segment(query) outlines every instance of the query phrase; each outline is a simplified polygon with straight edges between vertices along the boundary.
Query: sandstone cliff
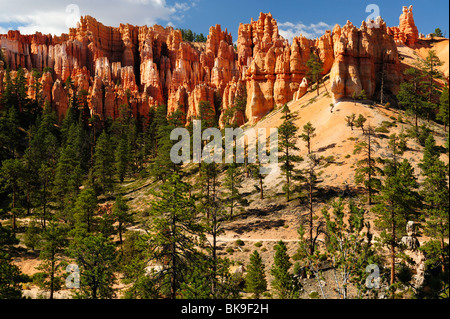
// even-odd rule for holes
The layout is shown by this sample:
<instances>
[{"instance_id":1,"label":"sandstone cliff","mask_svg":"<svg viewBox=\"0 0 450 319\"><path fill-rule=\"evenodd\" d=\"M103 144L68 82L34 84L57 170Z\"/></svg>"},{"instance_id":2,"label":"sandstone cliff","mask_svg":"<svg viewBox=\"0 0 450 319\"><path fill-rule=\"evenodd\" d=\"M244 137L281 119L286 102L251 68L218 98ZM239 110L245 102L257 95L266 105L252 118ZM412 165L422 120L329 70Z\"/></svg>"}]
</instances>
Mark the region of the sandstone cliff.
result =
<instances>
[{"instance_id":1,"label":"sandstone cliff","mask_svg":"<svg viewBox=\"0 0 450 319\"><path fill-rule=\"evenodd\" d=\"M258 19L246 24L240 23L235 49L231 34L217 25L210 28L206 44L190 43L182 40L181 31L170 27L121 25L117 27L106 26L89 16L82 17L77 28L71 28L68 34L54 36L37 33L33 35L23 35L16 31L10 31L5 35L0 35L0 45L3 55L11 70L21 67L27 69L26 76L31 81L32 68L44 72L40 80L42 87L42 97L57 111L59 118L63 117L67 109L70 94L84 94L92 115L98 115L100 119L117 118L121 104L129 107L134 115L146 116L151 108L161 104L167 104L169 114L180 108L186 113L188 119L199 116L199 101L209 101L212 111L220 110L220 126L224 125L224 111L229 110L236 112L231 116L239 125L256 122L273 109L305 94L308 88L306 63L312 51L319 56L323 65L323 75L330 74L331 92L334 99L350 98L364 90L368 98L378 98L383 81L384 93L397 93L401 79L396 42L412 45L417 41L418 35L414 22L411 8L404 7L399 27L388 28L383 20L378 21L379 28L368 27L364 21L359 29L349 22L342 27L338 25L317 39L308 39L301 35L295 36L291 44L279 34L277 22L271 14L261 13ZM70 93L63 84L70 76L74 90ZM241 106L236 110L237 96L246 100L245 109ZM0 74L0 85L4 80L4 70Z\"/></svg>"}]
</instances>

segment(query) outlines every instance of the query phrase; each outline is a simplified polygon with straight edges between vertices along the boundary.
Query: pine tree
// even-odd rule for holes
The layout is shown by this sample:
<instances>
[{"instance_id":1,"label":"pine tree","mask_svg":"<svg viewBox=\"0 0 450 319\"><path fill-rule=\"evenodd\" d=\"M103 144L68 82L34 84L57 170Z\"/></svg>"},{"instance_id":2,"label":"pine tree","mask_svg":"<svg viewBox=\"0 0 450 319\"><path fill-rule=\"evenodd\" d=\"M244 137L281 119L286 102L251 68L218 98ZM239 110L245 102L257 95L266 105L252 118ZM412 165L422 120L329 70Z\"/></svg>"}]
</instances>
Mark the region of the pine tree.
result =
<instances>
[{"instance_id":1,"label":"pine tree","mask_svg":"<svg viewBox=\"0 0 450 319\"><path fill-rule=\"evenodd\" d=\"M319 94L319 88L320 78L323 71L323 65L318 55L314 53L311 53L309 59L306 63L306 67L307 66L309 70L308 69L307 75L310 80L310 82L316 83L317 89L317 97Z\"/></svg>"},{"instance_id":2,"label":"pine tree","mask_svg":"<svg viewBox=\"0 0 450 319\"><path fill-rule=\"evenodd\" d=\"M299 291L298 285L296 285L296 281L293 276L289 271L292 265L290 258L287 252L287 248L284 242L280 240L275 247L276 252L274 259L274 263L271 269L271 273L274 278L272 282L272 286L276 293L279 299L289 299L296 298Z\"/></svg>"},{"instance_id":3,"label":"pine tree","mask_svg":"<svg viewBox=\"0 0 450 319\"><path fill-rule=\"evenodd\" d=\"M361 114L360 113L358 117L355 121L355 127L360 128L361 128L361 129L363 133L364 134L365 134L364 127L364 123L368 120Z\"/></svg>"},{"instance_id":4,"label":"pine tree","mask_svg":"<svg viewBox=\"0 0 450 319\"><path fill-rule=\"evenodd\" d=\"M130 154L128 140L120 136L119 141L117 147L115 151L115 157L116 169L119 177L119 181L122 183L124 180L129 168L129 161L130 163L129 154Z\"/></svg>"},{"instance_id":5,"label":"pine tree","mask_svg":"<svg viewBox=\"0 0 450 319\"><path fill-rule=\"evenodd\" d=\"M399 164L399 158L405 153L406 147L404 144L407 142L403 139L406 138L400 134L400 136L394 133L389 136L388 147L389 154L388 156L389 158L384 159L384 165L385 163L384 172L385 175L395 175Z\"/></svg>"},{"instance_id":6,"label":"pine tree","mask_svg":"<svg viewBox=\"0 0 450 319\"><path fill-rule=\"evenodd\" d=\"M441 94L440 101L439 113L437 114L437 118L444 123L444 131L447 132L447 128L449 124L449 89L447 84L446 82L443 90Z\"/></svg>"},{"instance_id":7,"label":"pine tree","mask_svg":"<svg viewBox=\"0 0 450 319\"><path fill-rule=\"evenodd\" d=\"M76 239L69 247L70 256L75 259L76 264L79 266L80 274L80 289L74 292L75 298L84 299L112 299L115 295L115 290L113 286L116 281L115 275L116 265L116 253L115 248L110 239L100 235L91 234L85 237Z\"/></svg>"},{"instance_id":8,"label":"pine tree","mask_svg":"<svg viewBox=\"0 0 450 319\"><path fill-rule=\"evenodd\" d=\"M307 143L308 153L309 154L311 154L311 142L312 138L316 136L315 131L316 130L309 121L307 124L303 126L303 132L300 137Z\"/></svg>"},{"instance_id":9,"label":"pine tree","mask_svg":"<svg viewBox=\"0 0 450 319\"><path fill-rule=\"evenodd\" d=\"M225 190L223 193L223 197L224 205L230 208L229 218L233 218L234 209L239 206L244 206L249 205L245 199L242 195L239 190L242 186L243 177L242 173L236 163L231 163L228 167L222 186Z\"/></svg>"},{"instance_id":10,"label":"pine tree","mask_svg":"<svg viewBox=\"0 0 450 319\"><path fill-rule=\"evenodd\" d=\"M350 126L352 131L353 131L353 127L355 126L356 115L357 114L353 113L351 115L346 117L347 126Z\"/></svg>"},{"instance_id":11,"label":"pine tree","mask_svg":"<svg viewBox=\"0 0 450 319\"><path fill-rule=\"evenodd\" d=\"M10 191L11 201L10 207L12 218L12 225L13 231L17 230L16 220L21 210L20 206L18 204L18 199L22 190L20 188L20 182L23 177L24 171L24 167L22 161L15 159L10 159L8 160L4 160L0 169L0 185L4 189Z\"/></svg>"},{"instance_id":12,"label":"pine tree","mask_svg":"<svg viewBox=\"0 0 450 319\"><path fill-rule=\"evenodd\" d=\"M422 73L418 69L414 68L408 68L403 74L409 79L401 83L399 92L397 96L400 106L403 106L406 110L414 115L415 119L415 125L416 131L418 128L418 117L424 116L425 110L425 100L423 96L423 91L424 89L421 81Z\"/></svg>"},{"instance_id":13,"label":"pine tree","mask_svg":"<svg viewBox=\"0 0 450 319\"><path fill-rule=\"evenodd\" d=\"M170 155L171 150L175 142L170 139L170 134L173 129L182 125L183 112L174 112L169 119L166 118L167 110L166 106L162 106L158 107L155 120L155 124L157 129L157 140L156 144L157 148L157 153L151 166L151 174L158 180L165 182L169 176L175 172L178 172L179 165L172 162Z\"/></svg>"},{"instance_id":14,"label":"pine tree","mask_svg":"<svg viewBox=\"0 0 450 319\"><path fill-rule=\"evenodd\" d=\"M387 177L382 186L378 202L373 209L377 216L374 224L382 231L380 235L381 243L390 248L390 257L391 267L390 284L393 285L395 281L395 260L397 256L398 242L405 232L406 225L408 221L417 219L418 208L420 208L420 197L417 191L419 185L416 180L411 164L405 159L399 165L395 174Z\"/></svg>"},{"instance_id":15,"label":"pine tree","mask_svg":"<svg viewBox=\"0 0 450 319\"><path fill-rule=\"evenodd\" d=\"M0 109L0 160L4 159L17 158L19 157L22 149L21 142L23 135L21 132L20 127L18 112L13 106L11 108L3 110Z\"/></svg>"},{"instance_id":16,"label":"pine tree","mask_svg":"<svg viewBox=\"0 0 450 319\"><path fill-rule=\"evenodd\" d=\"M449 199L448 176L449 169L447 165L440 160L440 155L433 136L431 134L427 139L422 161L418 164L422 171L421 174L424 178L422 185L422 189L420 193L424 198L425 211L427 218L425 223L424 232L434 240L439 241L439 252L441 265L443 274L445 271L445 260L449 253L445 251L445 239L448 239L449 233Z\"/></svg>"},{"instance_id":17,"label":"pine tree","mask_svg":"<svg viewBox=\"0 0 450 319\"><path fill-rule=\"evenodd\" d=\"M283 173L286 177L286 182L283 188L285 192L287 201L291 200L290 199L291 191L291 185L292 179L296 178L297 170L295 170L294 164L303 160L299 155L294 155L294 152L300 150L296 145L298 137L297 133L298 129L294 122L297 118L297 115L290 112L289 108L286 103L281 111L285 114L282 116L283 122L278 129L279 139L279 146L281 150L282 155L279 157L279 161L282 162L281 169Z\"/></svg>"},{"instance_id":18,"label":"pine tree","mask_svg":"<svg viewBox=\"0 0 450 319\"><path fill-rule=\"evenodd\" d=\"M25 276L21 272L18 266L13 263L13 258L10 253L8 248L12 245L18 244L19 241L11 231L11 230L5 227L4 228L0 222L0 299L18 299L22 298L22 291L20 283L26 281Z\"/></svg>"},{"instance_id":19,"label":"pine tree","mask_svg":"<svg viewBox=\"0 0 450 319\"><path fill-rule=\"evenodd\" d=\"M437 85L434 81L442 78L442 74L439 70L439 67L443 65L443 63L439 58L434 50L430 50L427 56L424 60L418 57L416 64L417 67L421 70L424 75L424 81L422 82L426 91L425 98L426 96L426 109L427 117L428 121L429 121L436 108L436 103Z\"/></svg>"},{"instance_id":20,"label":"pine tree","mask_svg":"<svg viewBox=\"0 0 450 319\"><path fill-rule=\"evenodd\" d=\"M259 253L255 250L250 256L250 262L247 268L247 274L245 278L246 283L247 291L254 294L254 298L259 299L261 293L265 292L267 289L267 283L265 273L265 266Z\"/></svg>"},{"instance_id":21,"label":"pine tree","mask_svg":"<svg viewBox=\"0 0 450 319\"><path fill-rule=\"evenodd\" d=\"M56 222L50 222L42 234L42 241L40 247L40 253L39 257L42 261L38 268L38 269L43 271L45 278L40 284L43 288L50 290L50 299L54 298L54 292L59 290L63 282L62 274L60 269L64 264L60 258L68 242L66 237L67 235L66 229Z\"/></svg>"},{"instance_id":22,"label":"pine tree","mask_svg":"<svg viewBox=\"0 0 450 319\"><path fill-rule=\"evenodd\" d=\"M94 231L94 227L95 223L94 216L98 208L98 200L93 189L89 188L84 188L79 194L75 202L73 210L74 219L75 223L75 227L76 235L84 236Z\"/></svg>"},{"instance_id":23,"label":"pine tree","mask_svg":"<svg viewBox=\"0 0 450 319\"><path fill-rule=\"evenodd\" d=\"M312 255L314 252L316 239L313 235L314 225L314 218L313 214L314 208L314 194L316 190L316 186L319 182L318 178L317 173L318 168L323 164L322 158L317 157L315 154L309 154L307 161L307 166L304 170L305 187L308 194L308 206L309 214L308 218L309 230L309 253Z\"/></svg>"},{"instance_id":24,"label":"pine tree","mask_svg":"<svg viewBox=\"0 0 450 319\"><path fill-rule=\"evenodd\" d=\"M153 235L153 242L156 248L153 258L163 264L166 265L163 270L156 275L160 282L161 287L168 287L170 299L175 299L180 288L180 284L185 276L188 262L190 258L195 254L197 245L199 240L202 236L203 229L197 220L198 216L198 210L194 202L193 198L189 198L189 186L182 182L179 175L173 174L167 180L161 187L159 191L154 193L155 198L151 203L151 207L150 214L154 217L150 228Z\"/></svg>"},{"instance_id":25,"label":"pine tree","mask_svg":"<svg viewBox=\"0 0 450 319\"><path fill-rule=\"evenodd\" d=\"M129 207L122 196L118 195L120 196L117 196L113 207L113 212L114 220L118 222L117 230L119 234L119 237L120 245L122 248L123 241L122 236L127 227L133 220L133 216L129 211Z\"/></svg>"},{"instance_id":26,"label":"pine tree","mask_svg":"<svg viewBox=\"0 0 450 319\"><path fill-rule=\"evenodd\" d=\"M428 170L435 164L438 159L439 161L440 154L439 150L436 144L436 142L432 134L429 134L425 141L425 145L422 159L418 165L422 172L422 175L427 176L428 174Z\"/></svg>"},{"instance_id":27,"label":"pine tree","mask_svg":"<svg viewBox=\"0 0 450 319\"><path fill-rule=\"evenodd\" d=\"M355 180L357 184L363 183L367 189L368 193L368 204L371 205L374 191L380 188L380 181L375 177L382 174L382 170L377 166L377 162L379 159L375 157L375 151L374 147L377 143L374 139L374 134L373 129L369 126L366 133L365 132L366 141L361 141L355 145L354 154L363 153L364 157L357 162L357 167L355 175Z\"/></svg>"},{"instance_id":28,"label":"pine tree","mask_svg":"<svg viewBox=\"0 0 450 319\"><path fill-rule=\"evenodd\" d=\"M106 193L112 191L114 186L114 154L113 150L111 146L111 141L109 135L106 131L103 131L97 141L95 149L94 158L94 162L92 174L95 179L96 183L95 185L98 185L102 193Z\"/></svg>"},{"instance_id":29,"label":"pine tree","mask_svg":"<svg viewBox=\"0 0 450 319\"><path fill-rule=\"evenodd\" d=\"M351 283L356 284L359 293L362 289L361 281L366 268L374 254L370 246L370 241L369 232L363 233L362 231L365 226L370 227L370 223L365 223L364 218L364 209L358 208L352 203L349 204L349 217L347 221L345 220L344 205L342 199L332 202L332 214L329 213L329 208L325 206L322 210L322 215L326 224L326 240L328 257L332 265L335 282L340 298L344 299L348 299L348 288Z\"/></svg>"},{"instance_id":30,"label":"pine tree","mask_svg":"<svg viewBox=\"0 0 450 319\"><path fill-rule=\"evenodd\" d=\"M66 142L61 147L52 188L53 192L52 196L57 202L58 209L63 215L64 219L68 217L78 194L80 186L81 186L84 174L82 167L82 157L80 153L80 138L81 126L78 124L72 124L67 134Z\"/></svg>"}]
</instances>

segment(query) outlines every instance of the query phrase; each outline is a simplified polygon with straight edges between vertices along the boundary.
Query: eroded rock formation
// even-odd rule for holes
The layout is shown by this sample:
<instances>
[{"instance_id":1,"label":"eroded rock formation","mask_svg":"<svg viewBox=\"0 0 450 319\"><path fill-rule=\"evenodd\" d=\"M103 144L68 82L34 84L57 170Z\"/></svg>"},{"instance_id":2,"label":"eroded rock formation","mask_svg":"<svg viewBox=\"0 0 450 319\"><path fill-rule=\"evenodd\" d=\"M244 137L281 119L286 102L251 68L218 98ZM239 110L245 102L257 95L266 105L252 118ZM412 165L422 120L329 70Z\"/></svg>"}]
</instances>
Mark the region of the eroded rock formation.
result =
<instances>
[{"instance_id":1,"label":"eroded rock formation","mask_svg":"<svg viewBox=\"0 0 450 319\"><path fill-rule=\"evenodd\" d=\"M397 48L393 38L388 34L385 22L381 19L379 19L377 28L372 27L368 27L365 21L363 21L361 27L357 29L349 20L342 28L336 25L333 31L334 52L335 60L330 72L331 86L331 90L335 100L343 98L351 98L356 95L360 95L363 89L367 98L376 98L380 93L382 83L384 92L398 93L401 76L400 67Z\"/></svg>"},{"instance_id":2,"label":"eroded rock formation","mask_svg":"<svg viewBox=\"0 0 450 319\"><path fill-rule=\"evenodd\" d=\"M395 41L399 44L405 44L409 46L414 46L417 42L419 38L419 33L414 21L413 13L412 11L413 7L412 5L408 7L404 6L403 11L399 19L399 27L388 27L388 33L394 37Z\"/></svg>"},{"instance_id":3,"label":"eroded rock formation","mask_svg":"<svg viewBox=\"0 0 450 319\"><path fill-rule=\"evenodd\" d=\"M377 21L378 28L368 27L364 21L359 29L349 22L341 27L337 25L319 38L312 40L299 35L290 43L279 34L277 22L270 14L261 13L258 19L239 26L237 43L234 49L231 33L217 25L210 27L207 43L190 43L182 40L181 31L170 27L121 25L117 27L105 26L90 16L82 17L78 26L59 36L43 35L39 33L32 35L22 35L17 31L10 31L5 35L0 35L0 45L4 58L11 70L26 68L25 76L32 82L32 68L42 72L41 83L43 100L52 106L62 119L68 107L70 94L84 94L92 115L97 115L102 119L118 117L121 105L131 108L132 114L146 116L151 108L161 104L167 104L169 114L180 108L189 118L199 116L199 102L208 101L212 110L220 112L220 125L224 125L224 111L236 112L230 116L239 125L256 122L273 109L293 100L297 100L307 92L308 87L306 63L313 52L319 56L323 65L323 75L330 74L331 91L335 99L350 98L364 90L368 98L377 98L383 84L385 93L397 93L401 77L395 40L412 46L418 37L412 14L412 8L404 7L399 27L387 28L383 20ZM64 84L70 76L73 87L71 93ZM0 72L0 94L2 89L5 71Z\"/></svg>"}]
</instances>

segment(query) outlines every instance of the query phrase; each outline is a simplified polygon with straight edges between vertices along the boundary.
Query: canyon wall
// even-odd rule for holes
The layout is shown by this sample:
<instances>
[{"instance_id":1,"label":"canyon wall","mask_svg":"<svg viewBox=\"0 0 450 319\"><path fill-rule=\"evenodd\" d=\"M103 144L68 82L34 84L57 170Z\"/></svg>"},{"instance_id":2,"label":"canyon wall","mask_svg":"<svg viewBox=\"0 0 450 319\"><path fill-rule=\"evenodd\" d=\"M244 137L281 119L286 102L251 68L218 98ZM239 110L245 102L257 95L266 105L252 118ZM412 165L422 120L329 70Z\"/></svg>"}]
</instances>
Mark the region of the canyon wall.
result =
<instances>
[{"instance_id":1,"label":"canyon wall","mask_svg":"<svg viewBox=\"0 0 450 319\"><path fill-rule=\"evenodd\" d=\"M380 19L376 21L379 28L368 27L364 21L359 29L349 22L342 27L338 25L317 39L308 39L301 35L295 37L291 43L280 35L277 23L270 13L261 13L258 19L239 26L238 37L234 48L231 34L217 25L210 28L206 43L192 43L183 41L181 31L170 27L121 25L117 27L106 26L89 16L82 17L78 26L59 36L44 35L40 33L25 36L16 31L10 31L5 35L0 35L0 47L4 58L11 70L25 67L28 80L32 81L32 68L41 71L42 96L62 118L68 108L70 94L85 94L92 115L98 115L101 119L118 118L121 105L129 107L134 115L146 116L151 108L161 104L167 105L169 114L180 108L186 113L188 119L200 116L199 103L208 100L213 111L220 111L220 126L226 125L223 114L228 110L233 111L232 120L239 125L256 122L273 109L305 94L308 87L306 63L312 52L319 56L323 66L323 75L330 74L331 92L335 100L350 98L364 90L368 98L378 98L382 81L386 92L397 93L401 79L396 42L413 45L417 38L411 7L404 7L399 26L390 28ZM246 102L244 108L234 110L238 100L242 101L243 95ZM70 76L74 89L68 89L65 83ZM0 74L0 94L5 74L4 69Z\"/></svg>"}]
</instances>

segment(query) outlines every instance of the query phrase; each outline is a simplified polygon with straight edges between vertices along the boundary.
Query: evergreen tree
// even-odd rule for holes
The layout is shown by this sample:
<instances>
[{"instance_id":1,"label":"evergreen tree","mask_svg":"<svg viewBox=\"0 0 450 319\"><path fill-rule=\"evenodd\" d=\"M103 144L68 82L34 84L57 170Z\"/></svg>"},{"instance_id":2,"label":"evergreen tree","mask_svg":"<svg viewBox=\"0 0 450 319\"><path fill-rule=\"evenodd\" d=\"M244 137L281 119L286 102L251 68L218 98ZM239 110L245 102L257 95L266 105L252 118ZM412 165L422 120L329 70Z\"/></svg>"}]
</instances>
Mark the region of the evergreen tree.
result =
<instances>
[{"instance_id":1,"label":"evergreen tree","mask_svg":"<svg viewBox=\"0 0 450 319\"><path fill-rule=\"evenodd\" d=\"M180 288L180 284L186 275L187 266L191 257L195 255L196 249L199 239L201 239L203 230L198 222L198 212L193 199L188 197L189 191L189 186L181 181L179 175L173 174L169 178L161 187L159 191L154 193L155 198L151 203L151 209L150 213L153 217L153 221L151 225L151 233L154 234L153 238L153 242L156 248L153 258L165 265L164 270L156 274L154 279L160 282L160 290L163 286L168 287L168 297L175 299Z\"/></svg>"},{"instance_id":2,"label":"evergreen tree","mask_svg":"<svg viewBox=\"0 0 450 319\"><path fill-rule=\"evenodd\" d=\"M75 227L76 235L86 236L88 234L94 231L95 222L94 217L95 213L98 208L98 202L97 197L93 189L89 188L84 188L79 194L75 202L73 210L73 215L75 223Z\"/></svg>"},{"instance_id":3,"label":"evergreen tree","mask_svg":"<svg viewBox=\"0 0 450 319\"><path fill-rule=\"evenodd\" d=\"M366 141L361 141L355 145L354 154L363 153L363 158L357 162L357 167L355 176L355 180L357 184L363 183L367 189L368 193L368 204L371 205L372 201L373 193L380 188L380 180L376 178L378 176L382 174L382 170L376 165L379 159L374 156L375 151L374 147L377 143L374 139L374 134L373 129L369 126L366 133L365 132Z\"/></svg>"},{"instance_id":4,"label":"evergreen tree","mask_svg":"<svg viewBox=\"0 0 450 319\"><path fill-rule=\"evenodd\" d=\"M415 119L415 125L416 131L418 128L418 117L422 117L425 112L425 101L423 95L423 91L424 89L421 81L422 77L422 73L418 69L414 68L409 68L403 74L409 79L401 83L399 92L397 96L400 106L403 106L406 110L414 115Z\"/></svg>"},{"instance_id":5,"label":"evergreen tree","mask_svg":"<svg viewBox=\"0 0 450 319\"><path fill-rule=\"evenodd\" d=\"M26 281L25 276L21 272L18 266L13 263L13 259L9 251L8 247L11 245L18 244L18 241L13 233L7 228L2 226L0 222L0 299L18 299L22 298L22 292L21 288L20 283Z\"/></svg>"},{"instance_id":6,"label":"evergreen tree","mask_svg":"<svg viewBox=\"0 0 450 319\"><path fill-rule=\"evenodd\" d=\"M9 108L4 110L0 109L0 160L14 158L18 158L20 155L22 149L21 142L23 135L21 132L20 127L18 112L14 107Z\"/></svg>"},{"instance_id":7,"label":"evergreen tree","mask_svg":"<svg viewBox=\"0 0 450 319\"><path fill-rule=\"evenodd\" d=\"M439 149L436 144L436 142L432 134L430 134L426 137L422 159L418 165L422 172L422 175L427 176L429 172L429 169L431 169L435 163L439 160L440 154Z\"/></svg>"},{"instance_id":8,"label":"evergreen tree","mask_svg":"<svg viewBox=\"0 0 450 319\"><path fill-rule=\"evenodd\" d=\"M113 206L113 211L114 220L118 223L117 230L119 234L119 239L121 247L122 247L123 241L122 237L124 232L125 232L127 226L131 224L133 220L133 215L129 212L129 208L123 197L119 195L118 197L117 195L115 202Z\"/></svg>"},{"instance_id":9,"label":"evergreen tree","mask_svg":"<svg viewBox=\"0 0 450 319\"><path fill-rule=\"evenodd\" d=\"M444 123L444 131L447 132L447 128L449 124L449 89L447 83L446 83L443 90L441 94L440 101L439 113L437 114L437 118Z\"/></svg>"},{"instance_id":10,"label":"evergreen tree","mask_svg":"<svg viewBox=\"0 0 450 319\"><path fill-rule=\"evenodd\" d=\"M321 210L326 224L326 233L327 255L332 264L335 283L341 299L348 299L348 288L351 283L355 284L359 293L364 289L362 283L367 274L364 274L367 266L373 261L374 253L371 247L369 232L363 234L363 229L366 225L370 231L370 224L364 222L364 209L358 208L352 203L349 204L349 218L345 222L344 205L342 198L332 203L332 214L329 213L329 208L325 207Z\"/></svg>"},{"instance_id":11,"label":"evergreen tree","mask_svg":"<svg viewBox=\"0 0 450 319\"><path fill-rule=\"evenodd\" d=\"M0 169L0 186L5 190L9 190L11 198L10 209L12 217L12 225L13 231L17 230L16 220L21 210L20 206L18 204L18 199L22 190L20 188L20 182L22 178L24 173L24 169L22 161L15 159L10 159L8 160L4 160Z\"/></svg>"},{"instance_id":12,"label":"evergreen tree","mask_svg":"<svg viewBox=\"0 0 450 319\"><path fill-rule=\"evenodd\" d=\"M307 124L303 126L303 132L300 137L307 143L308 153L309 154L311 154L311 141L313 137L315 137L315 129L309 121Z\"/></svg>"},{"instance_id":13,"label":"evergreen tree","mask_svg":"<svg viewBox=\"0 0 450 319\"><path fill-rule=\"evenodd\" d=\"M298 297L299 288L294 277L289 271L292 265L290 258L287 252L287 248L284 242L280 240L275 247L276 252L274 259L274 263L271 269L271 273L274 278L272 282L272 286L276 293L279 299L292 299Z\"/></svg>"},{"instance_id":14,"label":"evergreen tree","mask_svg":"<svg viewBox=\"0 0 450 319\"><path fill-rule=\"evenodd\" d=\"M426 102L426 111L428 122L431 118L432 114L434 114L436 108L437 92L437 85L435 81L442 78L442 74L439 70L439 67L443 65L443 63L439 58L434 50L430 50L426 58L422 59L418 57L416 64L416 66L420 69L424 76L424 80L422 83L424 87Z\"/></svg>"},{"instance_id":15,"label":"evergreen tree","mask_svg":"<svg viewBox=\"0 0 450 319\"><path fill-rule=\"evenodd\" d=\"M60 268L66 264L60 258L67 244L66 231L62 226L55 222L50 222L47 228L43 231L39 257L42 261L38 268L38 269L43 271L44 277L40 283L41 287L50 291L50 299L54 298L54 292L60 290L61 287L64 281Z\"/></svg>"},{"instance_id":16,"label":"evergreen tree","mask_svg":"<svg viewBox=\"0 0 450 319\"><path fill-rule=\"evenodd\" d=\"M42 226L45 230L47 220L50 218L48 211L48 206L51 199L52 186L57 167L59 148L59 131L56 127L57 121L55 113L51 111L49 105L46 105L41 118L36 121L37 131L31 135L29 146L26 150L24 155L25 165L28 169L28 174L29 184L33 185L34 206L41 207L40 214Z\"/></svg>"},{"instance_id":17,"label":"evergreen tree","mask_svg":"<svg viewBox=\"0 0 450 319\"><path fill-rule=\"evenodd\" d=\"M291 191L291 185L292 179L297 178L297 172L299 171L295 170L294 164L303 160L300 156L294 155L294 152L300 150L296 145L298 137L297 132L298 128L294 122L297 118L297 115L290 112L289 108L286 103L281 111L285 114L282 116L283 122L278 129L279 139L279 146L281 150L282 155L279 157L279 161L282 162L281 169L283 173L286 177L286 183L283 188L285 192L287 201L291 200L290 199Z\"/></svg>"},{"instance_id":18,"label":"evergreen tree","mask_svg":"<svg viewBox=\"0 0 450 319\"><path fill-rule=\"evenodd\" d=\"M389 257L391 265L390 285L395 284L395 260L397 256L397 251L399 247L398 242L405 232L406 225L408 221L417 219L417 213L420 206L420 197L417 191L418 185L410 163L405 158L400 164L395 174L387 177L381 189L378 203L373 207L373 211L376 213L377 217L374 224L381 230L380 239L382 244L389 247L390 253Z\"/></svg>"},{"instance_id":19,"label":"evergreen tree","mask_svg":"<svg viewBox=\"0 0 450 319\"><path fill-rule=\"evenodd\" d=\"M100 191L103 193L106 193L112 191L114 186L114 154L113 150L111 146L111 141L109 135L106 131L103 131L97 141L95 149L94 160L94 164L92 170L92 174L95 180L95 185L93 186L98 186Z\"/></svg>"},{"instance_id":20,"label":"evergreen tree","mask_svg":"<svg viewBox=\"0 0 450 319\"><path fill-rule=\"evenodd\" d=\"M70 256L75 259L76 264L79 266L80 274L80 289L75 292L74 297L82 299L112 299L115 295L115 290L113 286L116 281L115 275L116 263L116 256L115 247L110 240L102 235L89 234L85 237L76 239L69 247Z\"/></svg>"},{"instance_id":21,"label":"evergreen tree","mask_svg":"<svg viewBox=\"0 0 450 319\"><path fill-rule=\"evenodd\" d=\"M305 63L308 68L308 70L307 75L311 83L316 83L317 91L317 97L319 94L319 86L321 75L323 71L323 65L318 55L314 53L312 53L311 52L309 60Z\"/></svg>"},{"instance_id":22,"label":"evergreen tree","mask_svg":"<svg viewBox=\"0 0 450 319\"><path fill-rule=\"evenodd\" d=\"M115 157L116 169L119 177L119 181L122 183L124 180L128 171L130 162L129 155L130 154L128 140L122 137L119 140L117 147L115 151Z\"/></svg>"},{"instance_id":23,"label":"evergreen tree","mask_svg":"<svg viewBox=\"0 0 450 319\"><path fill-rule=\"evenodd\" d=\"M358 117L355 121L355 127L360 128L361 128L361 129L363 133L364 134L365 134L364 127L364 123L368 120L361 114L360 113Z\"/></svg>"},{"instance_id":24,"label":"evergreen tree","mask_svg":"<svg viewBox=\"0 0 450 319\"><path fill-rule=\"evenodd\" d=\"M399 164L399 158L403 155L406 148L405 143L404 136L398 136L396 133L389 135L388 148L389 153L388 158L384 159L384 165L385 163L384 172L385 175L395 175Z\"/></svg>"},{"instance_id":25,"label":"evergreen tree","mask_svg":"<svg viewBox=\"0 0 450 319\"><path fill-rule=\"evenodd\" d=\"M80 140L81 126L78 124L72 124L67 134L67 139L61 148L53 182L53 198L55 198L57 204L57 208L63 215L59 217L67 220L71 214L70 211L73 207L74 203L79 192L79 189L82 184L84 173L82 167L82 157L80 153Z\"/></svg>"},{"instance_id":26,"label":"evergreen tree","mask_svg":"<svg viewBox=\"0 0 450 319\"><path fill-rule=\"evenodd\" d=\"M309 253L312 255L315 249L315 242L316 240L313 235L314 225L314 218L313 214L314 202L314 197L318 182L317 170L323 164L322 158L318 158L315 154L309 154L307 161L307 168L304 170L305 188L307 188L308 198L308 206L309 214L308 218L309 230L309 241L310 239L309 248Z\"/></svg>"},{"instance_id":27,"label":"evergreen tree","mask_svg":"<svg viewBox=\"0 0 450 319\"><path fill-rule=\"evenodd\" d=\"M443 36L442 32L440 28L436 28L433 34L435 37L443 37Z\"/></svg>"},{"instance_id":28,"label":"evergreen tree","mask_svg":"<svg viewBox=\"0 0 450 319\"><path fill-rule=\"evenodd\" d=\"M259 253L255 250L250 256L250 263L247 268L247 274L245 278L246 282L247 291L254 293L254 298L259 299L260 294L267 290L267 283L265 273L265 266Z\"/></svg>"},{"instance_id":29,"label":"evergreen tree","mask_svg":"<svg viewBox=\"0 0 450 319\"><path fill-rule=\"evenodd\" d=\"M353 127L355 126L356 115L357 114L353 113L351 115L346 117L347 126L350 126L352 131L353 131Z\"/></svg>"},{"instance_id":30,"label":"evergreen tree","mask_svg":"<svg viewBox=\"0 0 450 319\"><path fill-rule=\"evenodd\" d=\"M242 186L241 184L243 180L242 173L236 163L230 163L226 172L226 174L222 185L225 190L223 193L223 197L224 205L230 208L229 218L233 217L234 208L239 206L244 206L249 205L245 199L242 195L239 190Z\"/></svg>"},{"instance_id":31,"label":"evergreen tree","mask_svg":"<svg viewBox=\"0 0 450 319\"><path fill-rule=\"evenodd\" d=\"M445 249L446 245L445 241L449 236L449 198L448 175L449 170L448 166L440 160L440 155L436 146L434 138L431 134L427 139L422 162L418 165L421 167L424 178L422 185L421 195L423 196L425 206L426 220L424 230L425 234L436 240L439 244L438 254L440 255L440 261L443 274L445 271L445 260L449 253Z\"/></svg>"},{"instance_id":32,"label":"evergreen tree","mask_svg":"<svg viewBox=\"0 0 450 319\"><path fill-rule=\"evenodd\" d=\"M163 105L158 107L156 114L155 123L157 130L157 153L151 166L151 174L157 179L165 182L170 175L178 171L178 165L172 162L170 156L170 152L175 142L175 141L170 140L170 134L173 129L182 125L183 114L180 112L176 112L170 116L170 121L167 117L167 107Z\"/></svg>"}]
</instances>

